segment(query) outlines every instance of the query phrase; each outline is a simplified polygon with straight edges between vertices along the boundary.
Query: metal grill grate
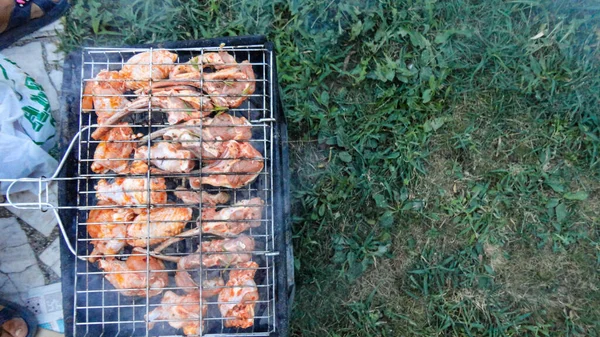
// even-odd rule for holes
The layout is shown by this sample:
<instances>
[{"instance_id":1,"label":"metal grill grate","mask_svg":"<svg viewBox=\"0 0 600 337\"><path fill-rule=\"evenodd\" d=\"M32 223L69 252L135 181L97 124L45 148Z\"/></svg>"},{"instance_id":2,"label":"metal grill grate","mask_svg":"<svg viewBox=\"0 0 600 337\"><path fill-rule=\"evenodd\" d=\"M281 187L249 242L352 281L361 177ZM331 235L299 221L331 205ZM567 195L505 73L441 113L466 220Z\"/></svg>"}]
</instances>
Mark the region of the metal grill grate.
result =
<instances>
[{"instance_id":1,"label":"metal grill grate","mask_svg":"<svg viewBox=\"0 0 600 337\"><path fill-rule=\"evenodd\" d=\"M225 335L264 336L276 331L275 278L276 272L273 258L279 253L275 251L273 196L273 128L276 122L273 115L273 54L262 45L236 47L167 49L179 56L174 64L183 64L196 56L211 52L224 51L234 56L237 62L249 60L254 72L256 89L240 106L223 111L235 117L244 117L251 123L252 137L249 143L261 154L264 167L253 182L243 187L235 189L202 185L203 192L213 193L224 192L230 194L230 202L216 206L217 211L226 207L237 208L236 203L253 198L261 198L265 205L253 203L247 207L262 208L262 216L257 222L258 226L243 232L255 240L255 249L247 252L258 265L254 279L259 296L255 306L254 324L247 329L225 327L225 321L218 308L221 303L216 296L200 300L197 318L190 319L204 322L203 335ZM91 137L97 125L96 115L79 110L79 130L90 127L79 139L77 154L77 219L75 249L80 257L90 258L98 238L90 237L88 225L108 226L106 222L89 221L90 210L111 209L134 209L138 213L163 208L189 208L193 210L191 220L186 221L186 230L196 228L196 219L201 219L203 214L214 209L203 204L185 204L173 194L180 185L191 192L190 178L206 176L202 171L203 157L195 161L196 169L190 173L148 172L139 174L96 173L91 170L96 149L101 142ZM182 330L169 327L168 319L156 320L153 329L146 318L150 312L161 306L162 295L135 297L123 295L123 289L117 290L104 276L112 273L127 277L131 272L109 272L98 268L97 264L75 260L74 336L150 336L183 335ZM147 196L145 204L129 206L98 205L96 187L103 178L107 183L123 177L140 179L146 182L164 177L167 187L150 191L150 184L140 191ZM144 52L154 53L156 49L87 48L82 52L81 95L87 98L84 88L101 70L120 70L131 56ZM147 107L125 119L135 134L147 135L170 126L167 122L169 109L155 107L150 99ZM196 235L184 237L159 253L167 260L193 254L200 243L223 238L200 232ZM197 267L189 271L199 284L218 275L227 280L230 271L239 268L235 266ZM149 258L152 248L134 252L127 247L119 254L107 254L106 259L124 260L134 255L145 258L145 287L150 290ZM137 160L152 168L152 146L161 142L171 143L171 140L145 138L141 144L140 139L122 140L115 143L134 143L148 147L147 157ZM165 261L165 271L169 273L169 282L163 293L169 290L181 295L185 294L184 289L175 285L173 275L177 270L177 263ZM152 192L167 192L168 198L165 203L152 203ZM145 240L167 238L150 235L153 219L147 215ZM135 220L127 219L114 221L110 224L131 224ZM132 99L139 95L124 91L120 96ZM200 259L213 254L209 252L199 252ZM198 220L199 228L211 221ZM203 305L209 306L205 315L201 309ZM125 161L133 162L133 158L116 158ZM217 286L218 290L232 287ZM176 158L162 158L164 162ZM234 172L231 174L245 174L248 172Z\"/></svg>"}]
</instances>

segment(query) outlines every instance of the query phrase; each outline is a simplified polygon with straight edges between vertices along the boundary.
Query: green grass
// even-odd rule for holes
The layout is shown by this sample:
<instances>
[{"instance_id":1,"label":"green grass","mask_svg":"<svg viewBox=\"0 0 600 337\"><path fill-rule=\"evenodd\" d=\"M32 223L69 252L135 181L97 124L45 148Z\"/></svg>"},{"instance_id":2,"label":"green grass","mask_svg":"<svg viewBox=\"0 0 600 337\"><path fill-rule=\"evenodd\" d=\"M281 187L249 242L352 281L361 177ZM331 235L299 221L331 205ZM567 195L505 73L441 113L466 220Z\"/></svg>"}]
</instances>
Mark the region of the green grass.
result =
<instances>
[{"instance_id":1,"label":"green grass","mask_svg":"<svg viewBox=\"0 0 600 337\"><path fill-rule=\"evenodd\" d=\"M290 134L294 211L293 226L297 291L293 310L292 335L310 336L600 336L600 180L600 7L596 1L475 1L312 0L162 1L75 1L62 40L64 50L83 45L114 45L244 34L265 34L276 44L279 75Z\"/></svg>"}]
</instances>

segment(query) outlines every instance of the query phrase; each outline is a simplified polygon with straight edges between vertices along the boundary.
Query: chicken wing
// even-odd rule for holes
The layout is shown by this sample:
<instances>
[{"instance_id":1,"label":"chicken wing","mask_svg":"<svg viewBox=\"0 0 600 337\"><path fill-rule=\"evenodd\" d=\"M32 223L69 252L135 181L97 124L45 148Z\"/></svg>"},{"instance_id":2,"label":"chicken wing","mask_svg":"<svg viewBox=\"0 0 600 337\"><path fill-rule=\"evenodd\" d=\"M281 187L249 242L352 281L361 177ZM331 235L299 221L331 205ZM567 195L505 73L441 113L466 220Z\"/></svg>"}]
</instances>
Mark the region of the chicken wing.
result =
<instances>
[{"instance_id":1,"label":"chicken wing","mask_svg":"<svg viewBox=\"0 0 600 337\"><path fill-rule=\"evenodd\" d=\"M225 288L218 295L219 309L223 318L225 318L224 325L226 327L248 328L254 325L254 309L259 297L258 290L254 278L256 270L259 266L256 262L251 261L239 264L238 269L229 271L229 279Z\"/></svg>"},{"instance_id":2,"label":"chicken wing","mask_svg":"<svg viewBox=\"0 0 600 337\"><path fill-rule=\"evenodd\" d=\"M255 90L255 75L251 65L247 60L238 64L233 57L233 56L225 52L218 52L207 56L203 55L193 58L186 64L175 67L169 76L174 81L167 81L156 83L154 87L161 87L177 85L184 85L199 86L202 82L202 90L209 94L216 108L235 108L240 106ZM200 70L207 67L213 67L215 72L204 72ZM202 77L203 81L199 81Z\"/></svg>"},{"instance_id":3,"label":"chicken wing","mask_svg":"<svg viewBox=\"0 0 600 337\"><path fill-rule=\"evenodd\" d=\"M257 151L250 143L233 141L229 141L225 143L227 148L223 151L222 158L229 158L217 161L207 166L202 168L202 174L207 174L207 176L190 178L190 185L192 188L199 189L202 183L218 187L239 188L247 185L256 179L264 167L263 158L260 152Z\"/></svg>"},{"instance_id":4,"label":"chicken wing","mask_svg":"<svg viewBox=\"0 0 600 337\"><path fill-rule=\"evenodd\" d=\"M163 204L167 202L166 184L164 178L151 178L148 186L148 178L116 178L112 184L107 182L105 179L100 179L96 187L96 199L110 202L119 205L132 205L155 204Z\"/></svg>"},{"instance_id":5,"label":"chicken wing","mask_svg":"<svg viewBox=\"0 0 600 337\"><path fill-rule=\"evenodd\" d=\"M88 260L93 263L102 255L113 255L119 253L126 244L127 228L127 222L132 220L136 213L129 209L98 209L90 210L87 221L86 228L90 238L99 240L92 240L91 243L94 247ZM97 205L102 207L108 203L100 201Z\"/></svg>"},{"instance_id":6,"label":"chicken wing","mask_svg":"<svg viewBox=\"0 0 600 337\"><path fill-rule=\"evenodd\" d=\"M208 306L206 303L202 303L198 292L192 292L181 297L172 291L166 291L161 301L161 305L149 313L146 318L149 323L149 328L152 329L157 321L166 320L171 327L178 329L183 329L184 335L201 336L204 325L202 318L206 317Z\"/></svg>"},{"instance_id":7,"label":"chicken wing","mask_svg":"<svg viewBox=\"0 0 600 337\"><path fill-rule=\"evenodd\" d=\"M218 295L221 291L225 285L223 278L219 277L214 277L216 278L206 279L202 280L202 297L205 298L209 298Z\"/></svg>"},{"instance_id":8,"label":"chicken wing","mask_svg":"<svg viewBox=\"0 0 600 337\"><path fill-rule=\"evenodd\" d=\"M115 288L120 289L122 294L126 296L146 296L146 292L148 287L148 296L150 297L158 295L162 292L163 288L167 286L169 281L168 273L164 272L165 267L162 261L155 258L138 255L131 255L125 262L113 259L111 260L99 260L99 268L106 272L105 277ZM147 265L150 271L148 281L147 277ZM134 248L133 253L139 253Z\"/></svg>"},{"instance_id":9,"label":"chicken wing","mask_svg":"<svg viewBox=\"0 0 600 337\"><path fill-rule=\"evenodd\" d=\"M125 125L128 124L121 124L125 126L110 129L106 135L102 137L102 141L98 145L94 153L94 161L91 166L92 171L96 173L103 174L111 170L116 173L124 173L128 170L129 162L129 157L137 145L137 142L133 140L135 137L131 128Z\"/></svg>"},{"instance_id":10,"label":"chicken wing","mask_svg":"<svg viewBox=\"0 0 600 337\"><path fill-rule=\"evenodd\" d=\"M177 54L164 50L151 50L153 51L143 52L135 55L128 60L119 72L122 78L126 79L125 85L128 90L136 90L142 88L147 88L150 86L151 80L160 80L168 77L174 66L174 63L177 59Z\"/></svg>"},{"instance_id":11,"label":"chicken wing","mask_svg":"<svg viewBox=\"0 0 600 337\"><path fill-rule=\"evenodd\" d=\"M148 112L149 108L153 111L156 110L167 113L168 117L168 123L173 124L194 119L198 119L211 113L212 107L209 101L201 97L194 98L188 95L186 100L176 96L176 92L171 90L160 92L155 95L151 96L144 95L131 102L125 107L104 120L101 124L92 134L92 138L99 139L109 130L111 125L115 125L125 117L133 113L143 113ZM197 100L202 109L198 109L194 108L194 104L190 103L191 99Z\"/></svg>"},{"instance_id":12,"label":"chicken wing","mask_svg":"<svg viewBox=\"0 0 600 337\"><path fill-rule=\"evenodd\" d=\"M207 192L203 191L189 191L184 188L178 187L174 193L176 197L180 199L186 204L200 204L214 206L218 204L223 204L228 202L230 198L229 194L225 192L219 192L215 194L211 194Z\"/></svg>"},{"instance_id":13,"label":"chicken wing","mask_svg":"<svg viewBox=\"0 0 600 337\"><path fill-rule=\"evenodd\" d=\"M182 147L194 153L197 158L202 158L203 163L214 163L214 159L224 158L227 150L231 147L237 145L229 142L237 142L234 140L209 140L201 138L198 134L193 133L193 131L188 129L175 129L169 131L164 134L164 139L171 139L181 143ZM250 145L241 145L244 146L252 146Z\"/></svg>"},{"instance_id":14,"label":"chicken wing","mask_svg":"<svg viewBox=\"0 0 600 337\"><path fill-rule=\"evenodd\" d=\"M199 235L202 228L203 233L208 233L224 237L230 237L235 236L251 228L260 226L260 222L264 201L259 198L253 198L248 200L242 200L229 207L217 211L213 208L203 208L201 219L203 220L198 222L199 227L186 231L175 237L168 239L154 249L154 253L159 253L166 248L175 243L182 240L185 237L190 237Z\"/></svg>"},{"instance_id":15,"label":"chicken wing","mask_svg":"<svg viewBox=\"0 0 600 337\"><path fill-rule=\"evenodd\" d=\"M98 119L98 123L102 124L113 115L124 109L130 102L123 94L126 89L123 79L119 72L115 71L102 70L96 75L95 79L87 82L84 89L84 95L82 99L82 109L86 112L94 109Z\"/></svg>"},{"instance_id":16,"label":"chicken wing","mask_svg":"<svg viewBox=\"0 0 600 337\"><path fill-rule=\"evenodd\" d=\"M205 267L212 267L216 266L227 267L250 261L252 257L251 253L255 247L255 242L253 238L248 236L243 235L235 239L215 240L202 242L199 252L180 258L177 264L178 268L175 276L175 280L178 287L184 288L185 291L194 291L198 286L189 273L188 269L200 268L200 264ZM173 257L165 257L165 259L173 261ZM203 284L203 288L209 288L209 284Z\"/></svg>"},{"instance_id":17,"label":"chicken wing","mask_svg":"<svg viewBox=\"0 0 600 337\"><path fill-rule=\"evenodd\" d=\"M181 233L187 223L192 217L192 208L152 208L149 213L146 212L139 214L127 228L128 244L135 247L145 247L165 241L170 237Z\"/></svg>"},{"instance_id":18,"label":"chicken wing","mask_svg":"<svg viewBox=\"0 0 600 337\"><path fill-rule=\"evenodd\" d=\"M208 67L211 67L218 70L230 67L234 67L238 64L235 59L231 54L222 51L217 53L213 52L205 53L194 57L186 63L175 66L169 76L172 79L177 78L200 79L200 68L204 69Z\"/></svg>"},{"instance_id":19,"label":"chicken wing","mask_svg":"<svg viewBox=\"0 0 600 337\"><path fill-rule=\"evenodd\" d=\"M177 287L181 288L186 292L198 292L198 285L193 279L189 272L185 270L182 270L175 273L175 280ZM210 279L204 279L202 282L202 298L209 298L214 296L218 294L223 288L225 284L221 277Z\"/></svg>"},{"instance_id":20,"label":"chicken wing","mask_svg":"<svg viewBox=\"0 0 600 337\"><path fill-rule=\"evenodd\" d=\"M224 237L235 236L251 228L259 227L263 209L264 201L258 197L246 200L242 200L229 207L224 208L218 211L213 208L204 209L201 215L201 225L203 233L209 233Z\"/></svg>"},{"instance_id":21,"label":"chicken wing","mask_svg":"<svg viewBox=\"0 0 600 337\"><path fill-rule=\"evenodd\" d=\"M204 74L203 89L210 97L216 107L235 108L240 106L248 97L254 93L255 89L255 76L251 65L248 61L244 61L237 67L219 70L213 73Z\"/></svg>"},{"instance_id":22,"label":"chicken wing","mask_svg":"<svg viewBox=\"0 0 600 337\"><path fill-rule=\"evenodd\" d=\"M177 143L160 142L153 145L149 152L147 146L144 146L137 148L134 156L135 160L132 164L131 173L138 174L145 174L148 170L148 166L147 161L149 157L151 163L158 168L157 172L183 173L192 171L195 166L195 157L190 151L183 149L181 145Z\"/></svg>"},{"instance_id":23,"label":"chicken wing","mask_svg":"<svg viewBox=\"0 0 600 337\"><path fill-rule=\"evenodd\" d=\"M178 141L182 135L186 134L190 137L185 139L187 141L194 141L199 142L200 138L204 142L219 140L217 141L237 140L246 141L251 139L252 135L251 130L252 126L245 117L236 117L225 113L221 113L212 118L194 119L186 122L182 124L170 126L153 132L149 135L141 138L140 143L146 143L148 138L153 139L164 136L165 139L172 139Z\"/></svg>"},{"instance_id":24,"label":"chicken wing","mask_svg":"<svg viewBox=\"0 0 600 337\"><path fill-rule=\"evenodd\" d=\"M251 252L255 249L255 242L253 238L245 235L238 236L240 237L230 239L206 241L202 242L200 249L202 255L198 252L184 257L179 260L178 266L178 270L182 270L200 267L200 261L202 261L202 266L207 267L221 266L222 267L234 266L240 263L250 261L252 256Z\"/></svg>"}]
</instances>

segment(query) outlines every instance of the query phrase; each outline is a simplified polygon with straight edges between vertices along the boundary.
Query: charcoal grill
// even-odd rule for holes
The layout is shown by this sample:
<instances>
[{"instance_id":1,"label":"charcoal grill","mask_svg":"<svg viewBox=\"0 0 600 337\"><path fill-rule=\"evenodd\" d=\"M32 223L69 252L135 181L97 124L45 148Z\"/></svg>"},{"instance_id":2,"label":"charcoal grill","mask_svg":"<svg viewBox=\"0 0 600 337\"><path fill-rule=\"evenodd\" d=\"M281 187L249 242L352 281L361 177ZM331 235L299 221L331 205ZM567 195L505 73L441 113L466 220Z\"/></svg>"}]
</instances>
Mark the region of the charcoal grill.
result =
<instances>
[{"instance_id":1,"label":"charcoal grill","mask_svg":"<svg viewBox=\"0 0 600 337\"><path fill-rule=\"evenodd\" d=\"M199 320L204 322L203 336L287 336L291 297L293 293L293 274L289 222L289 200L286 126L279 99L275 58L272 44L261 36L250 36L167 43L120 48L85 48L68 55L64 67L61 124L59 128L60 142L64 151L64 166L57 177L59 188L59 205L43 205L47 208L58 209L65 236L61 242L62 283L64 300L65 330L66 336L168 336L183 335L182 330L169 327L167 319L157 321L151 330L146 315L160 305L161 296L129 297L113 287L104 277L108 272L85 260L91 257L93 239L87 231L89 210L113 207L97 205L95 187L100 179L110 180L126 175L111 173L95 173L90 168L95 150L100 142L90 137L98 125L96 114L84 112L81 105L85 83L91 80L102 70L120 70L129 58L138 53L165 49L178 54L176 64L182 64L194 57L209 52L225 51L234 56L237 62L249 60L254 71L256 90L239 106L226 111L236 117L245 117L252 125L251 145L260 153L264 167L253 182L241 188L233 189L203 185L203 192L214 193L224 191L230 194L229 208L238 201L258 197L265 201L259 225L245 232L256 241L255 249L247 252L259 266L254 279L259 293L256 303L254 325L245 329L227 327L218 309L219 301L216 297L202 300L202 304L208 304L208 313L199 312ZM186 228L196 227L195 220L200 218L206 206L184 204L172 194L179 185L185 186L189 178L203 176L201 164L193 173L158 173L150 171L135 177L142 179L165 178L169 199L164 205L150 204L132 206L149 209L161 207L193 207L192 219ZM132 114L127 120L134 133L147 135L168 126L166 113L153 108L151 99L145 112ZM159 253L168 258L179 257L194 253L200 242L213 238L200 230L198 235L185 237ZM198 267L190 272L198 282L217 275L227 278L228 272L238 267ZM175 263L165 262L166 271L170 273L170 283L165 289L183 295L182 290L174 284L172 275L178 269ZM135 253L128 247L122 253L109 255L117 259L124 259L132 254L151 255L151 249ZM144 145L150 147L157 142L169 140L152 140L147 138ZM145 162L150 166L150 153ZM136 139L123 142L140 142ZM148 217L148 229L152 220Z\"/></svg>"}]
</instances>

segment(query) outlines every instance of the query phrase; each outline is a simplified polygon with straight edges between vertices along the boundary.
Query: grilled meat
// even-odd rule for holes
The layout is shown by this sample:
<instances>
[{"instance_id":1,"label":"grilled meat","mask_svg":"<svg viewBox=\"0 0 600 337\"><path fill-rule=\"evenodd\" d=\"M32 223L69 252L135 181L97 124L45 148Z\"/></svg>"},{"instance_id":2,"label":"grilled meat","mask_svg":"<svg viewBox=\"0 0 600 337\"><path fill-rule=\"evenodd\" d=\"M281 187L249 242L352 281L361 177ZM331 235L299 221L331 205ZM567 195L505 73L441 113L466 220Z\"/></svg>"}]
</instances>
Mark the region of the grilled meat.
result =
<instances>
[{"instance_id":1,"label":"grilled meat","mask_svg":"<svg viewBox=\"0 0 600 337\"><path fill-rule=\"evenodd\" d=\"M105 277L115 288L120 289L122 294L128 296L146 296L146 291L149 287L148 296L151 297L156 296L162 292L163 288L167 286L169 281L168 274L162 271L165 269L163 262L155 258L137 255L131 255L125 262L113 259L99 261L99 268L106 272ZM147 266L151 271L149 280L147 280ZM139 252L134 249L134 253Z\"/></svg>"},{"instance_id":2,"label":"grilled meat","mask_svg":"<svg viewBox=\"0 0 600 337\"><path fill-rule=\"evenodd\" d=\"M214 206L218 204L223 204L228 202L230 198L228 193L224 192L220 192L215 194L211 194L207 192L203 191L189 191L184 188L180 187L173 193L186 204L202 204L207 205Z\"/></svg>"},{"instance_id":3,"label":"grilled meat","mask_svg":"<svg viewBox=\"0 0 600 337\"><path fill-rule=\"evenodd\" d=\"M98 145L94 153L94 161L91 166L92 171L96 173L103 174L111 170L116 173L123 173L127 172L129 164L129 157L137 145L137 142L133 141L134 137L132 129L125 124L121 127L111 128L106 135L101 138L102 140Z\"/></svg>"},{"instance_id":4,"label":"grilled meat","mask_svg":"<svg viewBox=\"0 0 600 337\"><path fill-rule=\"evenodd\" d=\"M149 313L146 318L149 323L149 328L152 329L157 320L167 320L170 326L177 329L183 329L183 334L198 336L202 335L204 323L201 318L206 316L208 305L204 303L202 305L202 312L200 312L201 306L201 300L198 292L192 292L181 297L172 291L166 291L161 301L161 305Z\"/></svg>"},{"instance_id":5,"label":"grilled meat","mask_svg":"<svg viewBox=\"0 0 600 337\"><path fill-rule=\"evenodd\" d=\"M150 85L150 80L160 80L168 77L174 66L174 63L177 59L177 54L164 50L152 50L154 51L143 52L135 55L128 60L119 72L122 78L126 79L125 86L127 89L134 90L142 88L148 88Z\"/></svg>"},{"instance_id":6,"label":"grilled meat","mask_svg":"<svg viewBox=\"0 0 600 337\"><path fill-rule=\"evenodd\" d=\"M204 208L202 211L201 223L203 233L208 233L224 237L230 237L235 236L251 228L260 226L260 222L264 201L259 198L254 198L247 200L242 200L229 207L217 211L213 208ZM200 228L198 227L182 233L176 237L171 238L165 241L154 249L154 253L159 253L166 248L174 243L180 241L185 237L190 237L200 235Z\"/></svg>"},{"instance_id":7,"label":"grilled meat","mask_svg":"<svg viewBox=\"0 0 600 337\"><path fill-rule=\"evenodd\" d=\"M190 151L183 149L180 144L174 143L160 142L152 146L148 152L148 146L144 146L137 148L134 157L136 159L132 164L131 173L138 174L145 174L148 170L147 160L150 159L150 163L158 168L157 172L184 173L192 171L195 165L195 157Z\"/></svg>"},{"instance_id":8,"label":"grilled meat","mask_svg":"<svg viewBox=\"0 0 600 337\"><path fill-rule=\"evenodd\" d=\"M241 200L230 207L224 208L218 211L214 208L210 208L203 210L201 217L202 232L216 235L224 237L235 236L251 228L260 226L260 219L261 219L264 202L261 198L253 198L246 200Z\"/></svg>"},{"instance_id":9,"label":"grilled meat","mask_svg":"<svg viewBox=\"0 0 600 337\"><path fill-rule=\"evenodd\" d=\"M219 304L219 309L223 318L225 318L224 325L226 327L248 328L254 325L254 309L259 297L258 290L254 278L256 270L259 266L256 262L252 261L238 264L238 269L229 271L229 279L225 288L219 294L218 300Z\"/></svg>"},{"instance_id":10,"label":"grilled meat","mask_svg":"<svg viewBox=\"0 0 600 337\"><path fill-rule=\"evenodd\" d=\"M84 89L84 96L82 100L82 107L83 111L87 112L94 109L98 119L98 123L102 124L113 115L124 109L130 102L123 94L126 89L123 79L119 72L113 71L102 70L97 75L95 79L87 82Z\"/></svg>"},{"instance_id":11,"label":"grilled meat","mask_svg":"<svg viewBox=\"0 0 600 337\"><path fill-rule=\"evenodd\" d=\"M88 216L86 228L91 239L103 239L101 240L92 240L91 243L94 248L88 261L94 262L102 255L113 255L119 253L126 244L127 228L127 222L132 220L136 213L129 209L108 209L98 208L90 211ZM99 202L96 206L104 206L109 204L106 202Z\"/></svg>"},{"instance_id":12,"label":"grilled meat","mask_svg":"<svg viewBox=\"0 0 600 337\"><path fill-rule=\"evenodd\" d=\"M251 257L251 252L255 247L255 243L253 237L242 235L237 238L207 241L201 243L200 251L204 254L195 253L181 258L178 263L178 270L182 270L200 267L202 259L202 266L207 267L221 266L223 267L232 266L242 262L250 261Z\"/></svg>"},{"instance_id":13,"label":"grilled meat","mask_svg":"<svg viewBox=\"0 0 600 337\"><path fill-rule=\"evenodd\" d=\"M199 189L202 183L218 187L239 188L247 185L256 179L264 167L263 158L261 154L251 144L234 141L227 141L225 149L222 154L222 158L228 158L216 161L202 169L202 174L208 174L207 176L199 177L194 177L190 179L190 185L192 188Z\"/></svg>"},{"instance_id":14,"label":"grilled meat","mask_svg":"<svg viewBox=\"0 0 600 337\"><path fill-rule=\"evenodd\" d=\"M208 93L216 108L235 108L240 106L255 90L255 74L249 61L244 61L238 64L232 56L225 52L219 52L211 55L194 58L184 65L176 66L170 76L173 81L165 81L154 84L153 88L165 87L177 85L182 85L199 86L202 82L202 90ZM208 67L214 68L214 72L205 72L200 70Z\"/></svg>"},{"instance_id":15,"label":"grilled meat","mask_svg":"<svg viewBox=\"0 0 600 337\"><path fill-rule=\"evenodd\" d=\"M166 186L164 178L151 178L148 187L148 178L116 178L112 184L107 182L105 179L100 179L96 187L97 192L96 195L97 199L110 202L119 205L142 205L150 203L153 204L164 204L167 200Z\"/></svg>"},{"instance_id":16,"label":"grilled meat","mask_svg":"<svg viewBox=\"0 0 600 337\"><path fill-rule=\"evenodd\" d=\"M138 215L127 228L128 244L137 247L145 247L165 241L170 237L179 234L183 230L187 223L192 217L192 208L152 208L149 212L144 212Z\"/></svg>"}]
</instances>

